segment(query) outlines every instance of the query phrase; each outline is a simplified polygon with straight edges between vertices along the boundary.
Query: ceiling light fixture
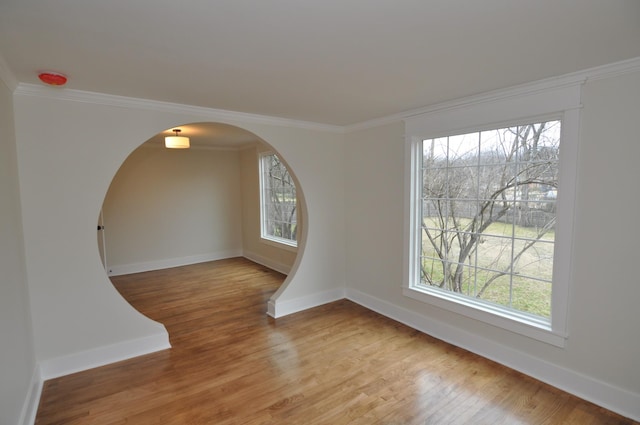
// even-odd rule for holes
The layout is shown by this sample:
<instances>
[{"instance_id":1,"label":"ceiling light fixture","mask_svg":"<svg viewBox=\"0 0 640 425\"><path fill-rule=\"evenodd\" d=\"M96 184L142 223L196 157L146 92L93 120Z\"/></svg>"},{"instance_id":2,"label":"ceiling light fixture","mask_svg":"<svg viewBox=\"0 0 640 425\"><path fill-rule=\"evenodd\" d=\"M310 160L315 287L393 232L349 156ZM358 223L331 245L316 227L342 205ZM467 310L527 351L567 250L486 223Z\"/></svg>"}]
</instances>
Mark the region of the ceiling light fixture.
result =
<instances>
[{"instance_id":1,"label":"ceiling light fixture","mask_svg":"<svg viewBox=\"0 0 640 425\"><path fill-rule=\"evenodd\" d=\"M165 137L165 147L173 149L186 149L190 147L190 141L188 137L183 136L179 136L181 129L173 129L172 131L176 134L173 136L169 136Z\"/></svg>"}]
</instances>

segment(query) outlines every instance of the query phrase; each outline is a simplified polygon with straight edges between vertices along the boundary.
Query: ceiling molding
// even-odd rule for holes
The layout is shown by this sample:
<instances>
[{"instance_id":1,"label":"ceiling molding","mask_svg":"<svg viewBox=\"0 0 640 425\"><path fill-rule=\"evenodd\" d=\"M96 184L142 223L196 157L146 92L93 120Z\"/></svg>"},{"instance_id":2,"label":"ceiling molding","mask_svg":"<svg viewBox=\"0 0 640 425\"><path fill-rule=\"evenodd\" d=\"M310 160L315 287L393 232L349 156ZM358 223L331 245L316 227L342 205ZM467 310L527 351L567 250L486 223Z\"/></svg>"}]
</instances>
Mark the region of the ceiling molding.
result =
<instances>
[{"instance_id":1,"label":"ceiling molding","mask_svg":"<svg viewBox=\"0 0 640 425\"><path fill-rule=\"evenodd\" d=\"M640 57L636 57L628 60L613 63L585 70L577 73L585 74L588 81L610 78L626 74L640 71Z\"/></svg>"},{"instance_id":2,"label":"ceiling molding","mask_svg":"<svg viewBox=\"0 0 640 425\"><path fill-rule=\"evenodd\" d=\"M343 134L367 129L398 122L416 115L430 113L502 99L516 95L528 94L560 87L609 78L629 73L640 71L640 57L592 68L585 70L479 94L410 110L391 115L346 126L332 125L275 117L180 104L69 89L52 88L31 84L19 83L13 92L18 95L33 96L113 106L186 114L199 116L209 121L236 122L280 126ZM11 88L15 78L0 55L0 78Z\"/></svg>"},{"instance_id":3,"label":"ceiling molding","mask_svg":"<svg viewBox=\"0 0 640 425\"><path fill-rule=\"evenodd\" d=\"M4 82L11 92L14 92L18 86L18 81L9 67L4 57L0 53L0 80Z\"/></svg>"},{"instance_id":4,"label":"ceiling molding","mask_svg":"<svg viewBox=\"0 0 640 425\"><path fill-rule=\"evenodd\" d=\"M344 127L270 116L202 107L159 101L99 93L63 88L51 88L33 84L19 83L14 91L17 95L41 97L62 100L102 105L184 114L199 116L208 121L236 122L278 126L336 133L344 133Z\"/></svg>"},{"instance_id":5,"label":"ceiling molding","mask_svg":"<svg viewBox=\"0 0 640 425\"><path fill-rule=\"evenodd\" d=\"M345 126L344 131L348 133L393 123L418 115L453 109L525 94L530 94L551 89L614 77L625 74L640 71L640 57L627 60L588 69L560 76L545 79L479 94L406 111L392 115L351 125Z\"/></svg>"}]
</instances>

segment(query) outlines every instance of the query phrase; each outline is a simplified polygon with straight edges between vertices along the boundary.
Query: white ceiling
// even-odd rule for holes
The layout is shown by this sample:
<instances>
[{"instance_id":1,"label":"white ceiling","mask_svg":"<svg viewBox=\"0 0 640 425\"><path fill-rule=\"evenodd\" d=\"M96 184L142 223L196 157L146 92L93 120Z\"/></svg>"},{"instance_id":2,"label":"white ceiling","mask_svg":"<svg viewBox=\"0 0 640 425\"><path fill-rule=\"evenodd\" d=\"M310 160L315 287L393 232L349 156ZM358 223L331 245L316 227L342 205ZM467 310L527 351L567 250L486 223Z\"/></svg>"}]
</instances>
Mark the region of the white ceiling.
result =
<instances>
[{"instance_id":1,"label":"white ceiling","mask_svg":"<svg viewBox=\"0 0 640 425\"><path fill-rule=\"evenodd\" d=\"M76 0L0 0L0 53L19 82L36 83L38 70L55 70L69 75L69 88L337 125L351 125L444 101L640 56L640 0L205 0L120 0L98 1Z\"/></svg>"}]
</instances>

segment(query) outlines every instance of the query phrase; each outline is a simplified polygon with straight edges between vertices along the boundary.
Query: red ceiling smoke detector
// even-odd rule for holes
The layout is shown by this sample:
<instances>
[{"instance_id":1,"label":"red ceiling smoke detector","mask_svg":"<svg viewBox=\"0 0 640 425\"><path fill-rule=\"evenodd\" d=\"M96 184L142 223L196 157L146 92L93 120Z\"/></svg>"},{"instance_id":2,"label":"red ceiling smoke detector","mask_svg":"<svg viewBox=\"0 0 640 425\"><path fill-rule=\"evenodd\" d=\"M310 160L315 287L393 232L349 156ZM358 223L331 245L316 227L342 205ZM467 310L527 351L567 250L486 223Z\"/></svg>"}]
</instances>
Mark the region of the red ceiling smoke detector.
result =
<instances>
[{"instance_id":1,"label":"red ceiling smoke detector","mask_svg":"<svg viewBox=\"0 0 640 425\"><path fill-rule=\"evenodd\" d=\"M48 85L55 86L61 86L65 85L67 81L67 77L65 75L55 72L47 71L45 72L40 72L38 75L39 79L44 83Z\"/></svg>"}]
</instances>

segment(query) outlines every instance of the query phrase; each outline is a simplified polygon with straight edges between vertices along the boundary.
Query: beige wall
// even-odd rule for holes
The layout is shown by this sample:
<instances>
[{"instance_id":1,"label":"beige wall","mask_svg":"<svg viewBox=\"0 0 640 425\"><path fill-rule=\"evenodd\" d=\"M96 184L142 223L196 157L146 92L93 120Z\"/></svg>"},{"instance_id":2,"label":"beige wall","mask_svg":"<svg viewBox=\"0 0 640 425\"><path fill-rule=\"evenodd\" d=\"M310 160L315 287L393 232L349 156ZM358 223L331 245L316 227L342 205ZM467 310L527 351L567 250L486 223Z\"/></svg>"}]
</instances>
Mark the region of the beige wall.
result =
<instances>
[{"instance_id":1,"label":"beige wall","mask_svg":"<svg viewBox=\"0 0 640 425\"><path fill-rule=\"evenodd\" d=\"M583 94L583 104L580 154L575 227L573 279L571 288L568 356L558 356L558 362L601 380L640 394L640 338L638 306L640 299L640 275L638 271L638 242L640 238L640 228L637 223L640 206L640 168L637 161L640 156L640 136L638 130L638 120L640 116L640 71L615 78L587 82ZM636 418L640 418L640 405L637 405Z\"/></svg>"},{"instance_id":2,"label":"beige wall","mask_svg":"<svg viewBox=\"0 0 640 425\"><path fill-rule=\"evenodd\" d=\"M12 98L11 92L0 79L0 338L1 342L0 355L0 424L17 424L21 419L23 407L28 401L36 366L30 317L31 311L28 297L18 179Z\"/></svg>"},{"instance_id":3,"label":"beige wall","mask_svg":"<svg viewBox=\"0 0 640 425\"><path fill-rule=\"evenodd\" d=\"M609 394L615 394L628 409L626 413L640 416L636 401L640 395L640 340L637 303L640 298L637 259L640 227L636 225L640 204L638 193L640 147L637 122L640 115L640 71L588 82L583 87L577 198L573 247L574 252L569 313L569 337L564 348L558 348L402 296L402 277L404 203L404 125L400 122L351 133L347 136L346 152L347 286L396 314L441 330L456 343L520 368L537 377L594 398L591 389L596 388L601 402L616 404ZM599 385L612 389L608 395ZM594 388L580 388L585 382Z\"/></svg>"},{"instance_id":4,"label":"beige wall","mask_svg":"<svg viewBox=\"0 0 640 425\"><path fill-rule=\"evenodd\" d=\"M217 150L207 149L171 150L160 147L147 147L143 145L130 155L118 171L111 184L104 201L103 210L108 268L115 274L135 272L242 255L242 214L240 154L238 150Z\"/></svg>"},{"instance_id":5,"label":"beige wall","mask_svg":"<svg viewBox=\"0 0 640 425\"><path fill-rule=\"evenodd\" d=\"M153 132L147 128L135 129L135 118L123 108L66 101L45 97L21 96L14 93L14 105L25 252L36 357L45 378L51 377L168 347L168 336L163 325L146 318L127 303L110 283L100 260L96 237L96 224L108 187L120 165L139 144L172 124L159 126ZM147 120L146 126L153 127Z\"/></svg>"}]
</instances>

